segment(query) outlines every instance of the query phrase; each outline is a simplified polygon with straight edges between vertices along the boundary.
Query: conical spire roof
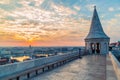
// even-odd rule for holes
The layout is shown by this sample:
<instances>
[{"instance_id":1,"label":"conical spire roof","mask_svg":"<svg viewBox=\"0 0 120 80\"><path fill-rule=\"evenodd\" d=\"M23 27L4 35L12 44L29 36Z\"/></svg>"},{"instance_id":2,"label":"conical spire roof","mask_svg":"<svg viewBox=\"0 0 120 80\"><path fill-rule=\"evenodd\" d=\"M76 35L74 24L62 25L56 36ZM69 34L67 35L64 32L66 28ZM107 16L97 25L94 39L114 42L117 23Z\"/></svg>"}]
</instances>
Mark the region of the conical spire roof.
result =
<instances>
[{"instance_id":1,"label":"conical spire roof","mask_svg":"<svg viewBox=\"0 0 120 80\"><path fill-rule=\"evenodd\" d=\"M85 39L98 38L109 38L104 32L100 21L98 15L96 8L96 6L94 6L94 11L93 15L90 29L89 33Z\"/></svg>"}]
</instances>

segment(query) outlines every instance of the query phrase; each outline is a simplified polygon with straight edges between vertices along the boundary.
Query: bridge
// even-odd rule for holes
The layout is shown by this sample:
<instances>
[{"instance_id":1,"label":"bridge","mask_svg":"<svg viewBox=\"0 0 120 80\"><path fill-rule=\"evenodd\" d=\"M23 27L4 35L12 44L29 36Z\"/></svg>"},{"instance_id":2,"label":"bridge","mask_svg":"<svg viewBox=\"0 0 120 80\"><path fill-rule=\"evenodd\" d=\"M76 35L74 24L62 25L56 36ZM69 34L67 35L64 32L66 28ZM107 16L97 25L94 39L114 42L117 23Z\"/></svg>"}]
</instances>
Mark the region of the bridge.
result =
<instances>
[{"instance_id":1,"label":"bridge","mask_svg":"<svg viewBox=\"0 0 120 80\"><path fill-rule=\"evenodd\" d=\"M102 55L89 55L83 56L80 60L79 56L81 56L77 53L75 52L73 53L69 53L61 55L51 56L52 57L38 59L27 61L24 62L11 64L0 66L0 80L120 80L119 75L120 77L120 68L119 63L118 63L116 58L110 52L108 56Z\"/></svg>"}]
</instances>

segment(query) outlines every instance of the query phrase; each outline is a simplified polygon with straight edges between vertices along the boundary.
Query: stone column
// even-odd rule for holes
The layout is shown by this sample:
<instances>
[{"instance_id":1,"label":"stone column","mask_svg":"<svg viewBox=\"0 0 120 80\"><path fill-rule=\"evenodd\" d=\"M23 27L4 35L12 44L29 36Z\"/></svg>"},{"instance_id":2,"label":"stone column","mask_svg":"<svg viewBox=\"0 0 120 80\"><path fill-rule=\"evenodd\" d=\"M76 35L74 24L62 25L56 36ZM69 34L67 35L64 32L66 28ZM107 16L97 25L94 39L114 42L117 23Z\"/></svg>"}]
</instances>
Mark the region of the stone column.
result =
<instances>
[{"instance_id":1,"label":"stone column","mask_svg":"<svg viewBox=\"0 0 120 80\"><path fill-rule=\"evenodd\" d=\"M94 47L95 53L96 55L96 43L94 43Z\"/></svg>"},{"instance_id":2,"label":"stone column","mask_svg":"<svg viewBox=\"0 0 120 80\"><path fill-rule=\"evenodd\" d=\"M104 43L100 42L101 47L100 50L100 54L103 54L103 44Z\"/></svg>"}]
</instances>

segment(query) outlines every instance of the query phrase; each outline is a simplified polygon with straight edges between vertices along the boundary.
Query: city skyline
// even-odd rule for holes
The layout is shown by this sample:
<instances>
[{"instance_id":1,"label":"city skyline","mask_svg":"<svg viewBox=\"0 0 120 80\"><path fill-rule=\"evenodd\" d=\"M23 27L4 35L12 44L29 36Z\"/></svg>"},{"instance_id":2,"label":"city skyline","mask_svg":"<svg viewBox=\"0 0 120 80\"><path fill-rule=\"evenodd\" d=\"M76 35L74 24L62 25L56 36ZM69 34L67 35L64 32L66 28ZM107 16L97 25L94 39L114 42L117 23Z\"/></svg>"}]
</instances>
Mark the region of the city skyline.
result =
<instances>
[{"instance_id":1,"label":"city skyline","mask_svg":"<svg viewBox=\"0 0 120 80\"><path fill-rule=\"evenodd\" d=\"M90 26L93 13L94 6L96 6L100 20L102 24L102 26L106 34L111 38L111 42L114 42L119 40L120 26L119 28L120 22L119 24L120 16L120 4L119 6L120 1L118 0L111 1L107 0L100 0L102 1L94 0L67 0L1 0L0 3L0 46L26 46L30 45L37 46L84 46L84 39L87 35L89 31Z\"/></svg>"}]
</instances>

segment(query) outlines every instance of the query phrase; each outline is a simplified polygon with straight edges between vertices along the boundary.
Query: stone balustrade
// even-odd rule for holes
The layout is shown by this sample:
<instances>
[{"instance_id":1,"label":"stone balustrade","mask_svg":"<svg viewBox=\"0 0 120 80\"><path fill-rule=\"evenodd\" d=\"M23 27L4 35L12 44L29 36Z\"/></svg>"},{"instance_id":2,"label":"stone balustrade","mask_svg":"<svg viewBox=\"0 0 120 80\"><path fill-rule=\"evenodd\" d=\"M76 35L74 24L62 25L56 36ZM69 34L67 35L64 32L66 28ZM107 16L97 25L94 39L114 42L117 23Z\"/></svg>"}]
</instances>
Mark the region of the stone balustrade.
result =
<instances>
[{"instance_id":1,"label":"stone balustrade","mask_svg":"<svg viewBox=\"0 0 120 80\"><path fill-rule=\"evenodd\" d=\"M43 70L43 73L45 68L47 65L47 68L50 68L52 64L53 68L54 67L54 63L57 64L58 67L59 63L61 64L67 61L68 60L69 62L70 59L77 58L79 57L79 53L75 52L70 52L72 53L61 54L63 55L58 55L47 57L37 59L25 61L24 62L14 63L5 65L1 65L0 68L0 80L4 79L2 80L9 80L7 79L12 80L12 77L10 76L14 76L16 80L20 80L20 76L22 75L26 75L27 73L27 77L28 79L30 75L29 74L29 73L35 70L37 75L37 72L38 74L37 69L41 69L39 68L40 66ZM25 72L26 73L21 73L21 72ZM45 64L46 66L44 66ZM41 67L42 65L43 67ZM31 69L32 71L30 71ZM29 71L26 71L27 70Z\"/></svg>"},{"instance_id":2,"label":"stone balustrade","mask_svg":"<svg viewBox=\"0 0 120 80\"><path fill-rule=\"evenodd\" d=\"M118 80L120 80L120 63L116 58L110 51L109 54L109 55L111 59L115 72L117 76Z\"/></svg>"}]
</instances>

